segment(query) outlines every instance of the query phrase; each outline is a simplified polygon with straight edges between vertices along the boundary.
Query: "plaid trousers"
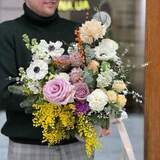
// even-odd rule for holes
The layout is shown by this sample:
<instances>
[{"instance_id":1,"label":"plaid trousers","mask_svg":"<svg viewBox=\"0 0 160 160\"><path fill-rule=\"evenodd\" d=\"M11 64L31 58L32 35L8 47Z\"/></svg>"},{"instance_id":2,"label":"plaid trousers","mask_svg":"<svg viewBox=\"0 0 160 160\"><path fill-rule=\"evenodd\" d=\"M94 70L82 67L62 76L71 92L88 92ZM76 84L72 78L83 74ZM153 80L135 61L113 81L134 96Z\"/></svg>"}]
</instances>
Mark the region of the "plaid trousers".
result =
<instances>
[{"instance_id":1,"label":"plaid trousers","mask_svg":"<svg viewBox=\"0 0 160 160\"><path fill-rule=\"evenodd\" d=\"M9 142L8 155L8 160L93 160L94 158L94 156L88 158L86 154L85 149L84 143L80 142L70 143L72 144L60 145L56 145L52 147L50 147L43 145L38 145L26 144L16 143L10 140Z\"/></svg>"}]
</instances>

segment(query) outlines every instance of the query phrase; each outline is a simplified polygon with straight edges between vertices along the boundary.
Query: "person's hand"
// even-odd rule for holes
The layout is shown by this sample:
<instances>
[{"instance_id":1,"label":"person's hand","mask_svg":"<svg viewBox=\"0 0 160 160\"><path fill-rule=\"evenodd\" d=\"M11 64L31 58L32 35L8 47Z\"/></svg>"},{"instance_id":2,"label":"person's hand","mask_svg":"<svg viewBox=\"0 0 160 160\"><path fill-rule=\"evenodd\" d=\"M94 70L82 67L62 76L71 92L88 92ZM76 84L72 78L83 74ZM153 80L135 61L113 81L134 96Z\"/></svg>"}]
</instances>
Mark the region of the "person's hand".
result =
<instances>
[{"instance_id":1,"label":"person's hand","mask_svg":"<svg viewBox=\"0 0 160 160\"><path fill-rule=\"evenodd\" d=\"M107 136L111 133L110 129L102 128L101 127L99 134L100 137Z\"/></svg>"}]
</instances>

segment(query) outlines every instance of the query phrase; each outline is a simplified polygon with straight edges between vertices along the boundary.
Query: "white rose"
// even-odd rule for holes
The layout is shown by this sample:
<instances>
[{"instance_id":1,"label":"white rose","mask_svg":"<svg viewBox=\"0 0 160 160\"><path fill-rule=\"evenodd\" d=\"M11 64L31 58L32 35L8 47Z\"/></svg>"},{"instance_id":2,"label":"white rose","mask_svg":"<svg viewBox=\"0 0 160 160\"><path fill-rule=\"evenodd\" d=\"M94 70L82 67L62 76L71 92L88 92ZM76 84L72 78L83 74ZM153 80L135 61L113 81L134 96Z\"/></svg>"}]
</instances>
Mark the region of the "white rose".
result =
<instances>
[{"instance_id":1,"label":"white rose","mask_svg":"<svg viewBox=\"0 0 160 160\"><path fill-rule=\"evenodd\" d=\"M103 90L99 89L95 89L97 90L94 90L91 94L87 96L87 100L89 103L89 107L90 105L91 110L100 112L101 111L103 110L105 106L108 102L108 98L106 94L105 94Z\"/></svg>"}]
</instances>

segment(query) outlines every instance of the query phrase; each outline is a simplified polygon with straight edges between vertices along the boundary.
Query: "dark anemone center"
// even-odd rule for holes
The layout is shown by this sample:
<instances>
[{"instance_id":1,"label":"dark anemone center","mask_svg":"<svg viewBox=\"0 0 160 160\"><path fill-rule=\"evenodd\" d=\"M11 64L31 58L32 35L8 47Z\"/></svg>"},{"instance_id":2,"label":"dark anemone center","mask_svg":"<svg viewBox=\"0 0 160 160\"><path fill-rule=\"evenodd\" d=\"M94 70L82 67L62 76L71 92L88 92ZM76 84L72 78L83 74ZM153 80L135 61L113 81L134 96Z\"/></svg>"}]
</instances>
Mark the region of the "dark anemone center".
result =
<instances>
[{"instance_id":1,"label":"dark anemone center","mask_svg":"<svg viewBox=\"0 0 160 160\"><path fill-rule=\"evenodd\" d=\"M101 56L107 55L104 53L100 53L100 57Z\"/></svg>"},{"instance_id":2,"label":"dark anemone center","mask_svg":"<svg viewBox=\"0 0 160 160\"><path fill-rule=\"evenodd\" d=\"M40 69L37 65L35 68L34 66L34 72L37 73L41 70Z\"/></svg>"},{"instance_id":3,"label":"dark anemone center","mask_svg":"<svg viewBox=\"0 0 160 160\"><path fill-rule=\"evenodd\" d=\"M49 51L54 51L55 49L54 45L50 45L48 48Z\"/></svg>"}]
</instances>

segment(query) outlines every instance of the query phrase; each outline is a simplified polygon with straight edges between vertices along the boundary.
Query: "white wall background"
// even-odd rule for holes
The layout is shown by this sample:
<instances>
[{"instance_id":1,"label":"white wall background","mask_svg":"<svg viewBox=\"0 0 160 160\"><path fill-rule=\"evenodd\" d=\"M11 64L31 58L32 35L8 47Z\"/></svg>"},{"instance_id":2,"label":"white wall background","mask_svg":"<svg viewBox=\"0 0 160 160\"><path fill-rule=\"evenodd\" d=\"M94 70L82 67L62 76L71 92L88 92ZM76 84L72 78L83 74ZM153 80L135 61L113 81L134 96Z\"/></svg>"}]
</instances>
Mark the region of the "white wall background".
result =
<instances>
[{"instance_id":1,"label":"white wall background","mask_svg":"<svg viewBox=\"0 0 160 160\"><path fill-rule=\"evenodd\" d=\"M15 19L13 18L17 17L23 13L22 9L22 5L24 1L22 0L0 0L0 21L8 20L11 19Z\"/></svg>"}]
</instances>

